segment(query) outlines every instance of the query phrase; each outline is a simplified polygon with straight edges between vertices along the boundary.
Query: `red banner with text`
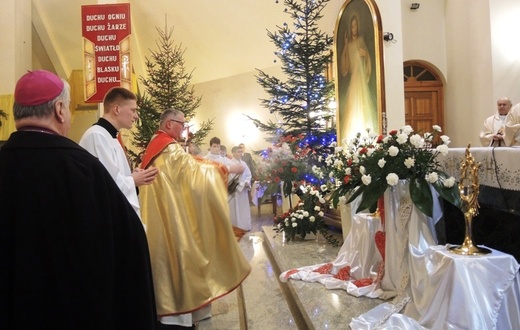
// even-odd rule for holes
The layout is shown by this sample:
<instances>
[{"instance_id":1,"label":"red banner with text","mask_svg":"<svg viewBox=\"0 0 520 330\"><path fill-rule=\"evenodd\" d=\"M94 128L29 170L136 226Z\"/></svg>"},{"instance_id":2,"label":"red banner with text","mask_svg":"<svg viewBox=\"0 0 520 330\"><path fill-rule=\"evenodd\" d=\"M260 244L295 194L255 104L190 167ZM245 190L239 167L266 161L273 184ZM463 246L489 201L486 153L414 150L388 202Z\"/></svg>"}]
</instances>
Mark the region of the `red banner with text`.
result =
<instances>
[{"instance_id":1,"label":"red banner with text","mask_svg":"<svg viewBox=\"0 0 520 330\"><path fill-rule=\"evenodd\" d=\"M105 94L110 88L120 86L131 90L131 71L130 38L131 33L130 4L89 5L82 6L83 67L84 77L85 103L97 103L102 102Z\"/></svg>"}]
</instances>

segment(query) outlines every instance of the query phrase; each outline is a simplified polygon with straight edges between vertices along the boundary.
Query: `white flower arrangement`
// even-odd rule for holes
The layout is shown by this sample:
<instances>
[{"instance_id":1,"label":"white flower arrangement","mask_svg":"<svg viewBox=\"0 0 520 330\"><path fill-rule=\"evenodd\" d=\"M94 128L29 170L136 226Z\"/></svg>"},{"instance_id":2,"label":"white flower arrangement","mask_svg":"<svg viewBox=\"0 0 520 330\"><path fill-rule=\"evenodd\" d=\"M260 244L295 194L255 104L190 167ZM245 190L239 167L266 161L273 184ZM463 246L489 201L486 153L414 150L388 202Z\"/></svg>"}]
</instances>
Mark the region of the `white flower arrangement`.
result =
<instances>
[{"instance_id":1,"label":"white flower arrangement","mask_svg":"<svg viewBox=\"0 0 520 330\"><path fill-rule=\"evenodd\" d=\"M456 205L461 204L454 178L444 173L436 159L438 154L446 155L449 149L450 137L439 134L443 131L439 125L433 125L433 131L422 134L415 132L411 126L407 125L399 130L393 130L386 136L376 136L369 131L365 134L358 133L355 138L349 141L344 141L345 148L335 147L336 151L323 159L324 172L328 172L331 179L331 187L335 188L332 197L333 205L345 200L343 196L350 192L350 197L346 202L351 202L362 193L362 199L358 210L373 208L379 198L388 187L394 186L401 180L409 180L412 200L417 207L425 214L431 216L433 205L433 197L430 189L430 185L434 187L443 198ZM440 143L434 148L434 143Z\"/></svg>"}]
</instances>

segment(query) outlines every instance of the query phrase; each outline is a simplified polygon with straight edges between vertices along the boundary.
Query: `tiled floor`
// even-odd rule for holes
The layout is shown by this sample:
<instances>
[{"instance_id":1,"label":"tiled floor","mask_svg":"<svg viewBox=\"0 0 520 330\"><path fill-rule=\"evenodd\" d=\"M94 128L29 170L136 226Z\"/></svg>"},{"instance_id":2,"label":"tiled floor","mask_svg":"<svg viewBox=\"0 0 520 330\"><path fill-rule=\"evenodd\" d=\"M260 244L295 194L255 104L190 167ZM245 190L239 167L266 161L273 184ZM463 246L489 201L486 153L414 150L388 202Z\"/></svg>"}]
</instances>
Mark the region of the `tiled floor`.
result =
<instances>
[{"instance_id":1,"label":"tiled floor","mask_svg":"<svg viewBox=\"0 0 520 330\"><path fill-rule=\"evenodd\" d=\"M256 207L252 207L252 229L240 240L239 245L252 266L252 271L240 287L212 304L213 315L210 319L199 322L196 329L241 330L247 329L258 330L293 329L347 329L352 317L360 315L380 303L378 299L358 298L348 295L344 290L328 290L321 284L297 281L281 284L278 278L279 272L295 267L310 265L332 261L337 255L340 248L312 240L286 244L273 230L273 214L272 205L263 204L259 216Z\"/></svg>"},{"instance_id":2,"label":"tiled floor","mask_svg":"<svg viewBox=\"0 0 520 330\"><path fill-rule=\"evenodd\" d=\"M242 237L239 244L247 259L253 267L250 274L238 289L212 303L212 318L197 323L197 330L232 330L255 329L261 330L280 329L297 329L286 301L278 284L278 278L274 271L273 266L265 250L262 227L266 226L271 227L273 223L272 205L268 204L263 204L259 215L256 205L251 207L252 221L252 230ZM284 326L278 326L281 319Z\"/></svg>"}]
</instances>

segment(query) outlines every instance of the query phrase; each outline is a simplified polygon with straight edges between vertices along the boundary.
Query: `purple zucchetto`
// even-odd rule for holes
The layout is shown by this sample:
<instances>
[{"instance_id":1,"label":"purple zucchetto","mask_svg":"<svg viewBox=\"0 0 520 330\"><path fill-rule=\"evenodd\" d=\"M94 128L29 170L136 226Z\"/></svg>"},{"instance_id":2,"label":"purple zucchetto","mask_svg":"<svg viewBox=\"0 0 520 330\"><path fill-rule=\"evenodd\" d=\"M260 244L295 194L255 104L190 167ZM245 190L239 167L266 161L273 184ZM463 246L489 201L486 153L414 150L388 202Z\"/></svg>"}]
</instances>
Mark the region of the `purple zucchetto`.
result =
<instances>
[{"instance_id":1,"label":"purple zucchetto","mask_svg":"<svg viewBox=\"0 0 520 330\"><path fill-rule=\"evenodd\" d=\"M15 89L14 97L16 103L22 106L35 106L47 103L53 100L63 91L64 85L63 81L57 76L49 71L41 70L37 70L33 71L29 71L18 80Z\"/></svg>"}]
</instances>

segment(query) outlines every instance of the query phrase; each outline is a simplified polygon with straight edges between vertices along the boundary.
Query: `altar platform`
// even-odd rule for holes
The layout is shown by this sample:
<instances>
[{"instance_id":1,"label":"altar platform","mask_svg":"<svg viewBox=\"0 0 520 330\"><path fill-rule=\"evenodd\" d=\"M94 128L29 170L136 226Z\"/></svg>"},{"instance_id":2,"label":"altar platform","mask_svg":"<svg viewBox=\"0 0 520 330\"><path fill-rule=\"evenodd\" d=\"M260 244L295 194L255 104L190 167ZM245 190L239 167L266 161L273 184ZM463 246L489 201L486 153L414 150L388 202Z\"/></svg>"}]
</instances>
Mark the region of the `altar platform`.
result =
<instances>
[{"instance_id":1,"label":"altar platform","mask_svg":"<svg viewBox=\"0 0 520 330\"><path fill-rule=\"evenodd\" d=\"M294 268L331 262L336 258L341 247L334 247L316 239L298 240L287 243L273 230L270 205L262 205L262 216L256 216L256 208L252 206L253 220L253 230L240 239L239 245L252 266L252 272L237 290L213 302L213 316L209 319L199 322L197 326L198 330L224 329L228 330L303 329L348 329L352 320L377 307L383 307L390 302L375 298L356 297L341 289L329 290L323 284L292 280L284 283L279 280L280 273ZM433 246L427 254L430 265L443 263L444 270L436 273L437 275L448 274L451 279L444 277L438 282L432 273L429 293L437 293L431 300L434 304L424 301L416 301L416 307L425 309L425 316L435 320L437 315L444 312L446 317L465 320L476 313L463 313L463 308L472 308L473 304L456 300L442 301L448 297L464 298L458 290L443 294L438 285L452 280L457 273L446 269L460 269L460 262L467 263L468 267L473 269L477 258L465 258L451 257L440 250L444 246ZM505 299L502 303L506 312L512 315L520 309L518 295L516 299ZM489 281L484 280L482 288L487 288L498 283L497 277ZM474 297L482 301L484 293L479 287L474 295L469 295L470 299ZM515 328L503 323L499 327L489 329L507 330ZM494 275L508 267L495 267ZM429 329L427 328L395 327L395 329ZM342 233L335 232L336 237L342 241ZM473 329L462 325L457 329ZM438 309L434 306L452 306ZM354 329L370 329L366 327L355 327ZM498 254L498 258L502 259L506 256ZM458 288L450 284L449 288ZM497 264L494 259L490 264ZM517 279L516 289L520 284ZM483 278L477 274L477 278ZM455 280L461 283L465 281Z\"/></svg>"}]
</instances>

